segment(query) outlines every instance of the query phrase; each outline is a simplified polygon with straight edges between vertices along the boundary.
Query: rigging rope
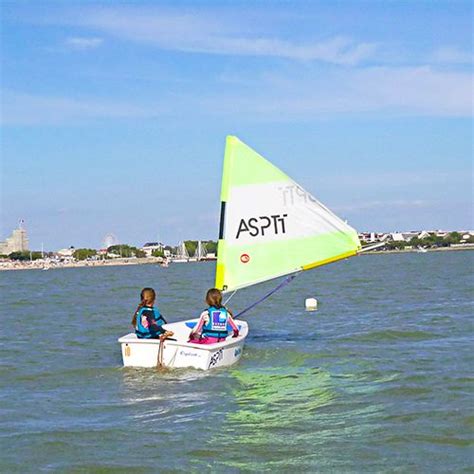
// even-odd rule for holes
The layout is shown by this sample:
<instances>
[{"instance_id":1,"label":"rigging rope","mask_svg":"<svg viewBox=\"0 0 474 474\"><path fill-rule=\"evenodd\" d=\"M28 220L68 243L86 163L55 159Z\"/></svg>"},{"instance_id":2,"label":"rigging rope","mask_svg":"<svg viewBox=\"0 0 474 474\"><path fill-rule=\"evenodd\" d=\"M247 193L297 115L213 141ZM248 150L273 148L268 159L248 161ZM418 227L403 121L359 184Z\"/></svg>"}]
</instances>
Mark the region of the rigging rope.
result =
<instances>
[{"instance_id":1,"label":"rigging rope","mask_svg":"<svg viewBox=\"0 0 474 474\"><path fill-rule=\"evenodd\" d=\"M157 359L157 367L162 368L163 366L163 358L164 346L165 338L161 336L159 339L160 342L159 343Z\"/></svg>"},{"instance_id":2,"label":"rigging rope","mask_svg":"<svg viewBox=\"0 0 474 474\"><path fill-rule=\"evenodd\" d=\"M281 289L292 281L299 273L299 272L288 276L272 290L268 293L252 304L240 312L234 317L237 318L244 314L262 302L270 296Z\"/></svg>"},{"instance_id":3,"label":"rigging rope","mask_svg":"<svg viewBox=\"0 0 474 474\"><path fill-rule=\"evenodd\" d=\"M161 368L165 366L163 362L164 352L164 345L166 340L176 341L177 340L168 336L164 332L159 338L159 342L157 358L157 367ZM176 352L175 355L176 357Z\"/></svg>"},{"instance_id":4,"label":"rigging rope","mask_svg":"<svg viewBox=\"0 0 474 474\"><path fill-rule=\"evenodd\" d=\"M231 295L228 297L224 303L224 306L227 305L227 304L236 293L238 291L236 290L234 291L233 291Z\"/></svg>"}]
</instances>

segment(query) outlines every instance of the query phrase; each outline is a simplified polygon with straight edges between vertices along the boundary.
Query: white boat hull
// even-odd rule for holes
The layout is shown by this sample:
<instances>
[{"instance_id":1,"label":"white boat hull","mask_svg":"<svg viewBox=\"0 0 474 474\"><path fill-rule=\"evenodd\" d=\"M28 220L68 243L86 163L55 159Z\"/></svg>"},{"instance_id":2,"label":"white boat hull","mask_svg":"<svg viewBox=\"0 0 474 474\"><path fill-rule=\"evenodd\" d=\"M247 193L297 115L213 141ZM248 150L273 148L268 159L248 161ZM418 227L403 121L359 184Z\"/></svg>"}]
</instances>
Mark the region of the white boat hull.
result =
<instances>
[{"instance_id":1,"label":"white boat hull","mask_svg":"<svg viewBox=\"0 0 474 474\"><path fill-rule=\"evenodd\" d=\"M196 319L163 325L164 329L174 331L173 340L164 340L162 356L159 361L159 351L160 341L156 339L138 339L134 333L130 333L117 340L121 345L123 365L127 367L140 367L147 368L161 366L172 368L183 368L190 367L203 370L232 365L240 359L248 331L248 326L246 322L241 320L236 321L239 328L239 336L234 339L231 335L224 341L214 344L194 344L188 342L191 326L197 323L198 319Z\"/></svg>"}]
</instances>

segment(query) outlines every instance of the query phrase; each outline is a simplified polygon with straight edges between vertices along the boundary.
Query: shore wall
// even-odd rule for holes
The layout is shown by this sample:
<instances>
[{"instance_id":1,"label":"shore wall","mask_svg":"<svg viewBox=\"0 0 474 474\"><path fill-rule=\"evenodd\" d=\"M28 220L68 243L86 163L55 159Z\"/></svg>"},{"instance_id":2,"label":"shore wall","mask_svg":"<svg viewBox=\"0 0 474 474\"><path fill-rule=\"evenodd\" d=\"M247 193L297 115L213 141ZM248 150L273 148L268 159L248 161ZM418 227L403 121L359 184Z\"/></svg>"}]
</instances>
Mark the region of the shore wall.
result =
<instances>
[{"instance_id":1,"label":"shore wall","mask_svg":"<svg viewBox=\"0 0 474 474\"><path fill-rule=\"evenodd\" d=\"M120 258L108 260L86 261L67 262L57 263L49 261L40 261L14 262L12 261L0 262L0 270L46 270L60 268L72 268L93 267L116 266L138 265L149 264L160 264L163 260L158 257L148 257L144 258Z\"/></svg>"},{"instance_id":2,"label":"shore wall","mask_svg":"<svg viewBox=\"0 0 474 474\"><path fill-rule=\"evenodd\" d=\"M0 262L0 271L17 270L50 270L58 268L73 268L92 267L119 266L152 264L159 265L162 260L158 257L147 257L145 258L128 258L108 260L70 262L66 263L55 263L40 261L16 262L10 261ZM474 244L465 244L448 247L443 247L431 249L425 249L429 252L460 251L467 250L474 250ZM417 253L419 251L412 249L402 250L377 250L365 252L359 255L389 254L412 253Z\"/></svg>"},{"instance_id":3,"label":"shore wall","mask_svg":"<svg viewBox=\"0 0 474 474\"><path fill-rule=\"evenodd\" d=\"M463 244L461 245L453 245L449 247L429 248L425 250L428 252L438 252L451 251L470 250L474 250L474 244ZM414 249L405 249L401 250L376 250L364 252L359 255L376 254L388 254L411 253L423 253L418 250Z\"/></svg>"}]
</instances>

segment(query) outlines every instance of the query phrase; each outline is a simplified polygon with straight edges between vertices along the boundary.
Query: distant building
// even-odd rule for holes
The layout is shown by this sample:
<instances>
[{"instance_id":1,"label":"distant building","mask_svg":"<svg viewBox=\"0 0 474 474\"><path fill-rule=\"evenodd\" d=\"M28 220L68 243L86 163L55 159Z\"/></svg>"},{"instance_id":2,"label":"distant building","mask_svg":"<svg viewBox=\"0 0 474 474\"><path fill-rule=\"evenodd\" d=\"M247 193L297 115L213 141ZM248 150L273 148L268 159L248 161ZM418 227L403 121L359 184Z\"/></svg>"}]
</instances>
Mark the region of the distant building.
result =
<instances>
[{"instance_id":1,"label":"distant building","mask_svg":"<svg viewBox=\"0 0 474 474\"><path fill-rule=\"evenodd\" d=\"M153 251L157 250L162 252L164 248L164 244L160 242L148 242L146 243L145 243L141 249L141 250L145 252L148 257L152 256Z\"/></svg>"},{"instance_id":2,"label":"distant building","mask_svg":"<svg viewBox=\"0 0 474 474\"><path fill-rule=\"evenodd\" d=\"M424 239L425 238L430 237L430 233L427 231L424 230L420 232L417 237L420 239Z\"/></svg>"},{"instance_id":3,"label":"distant building","mask_svg":"<svg viewBox=\"0 0 474 474\"><path fill-rule=\"evenodd\" d=\"M74 260L74 255L75 249L72 245L71 247L58 250L56 253L57 257L61 260L66 261L70 261Z\"/></svg>"},{"instance_id":4,"label":"distant building","mask_svg":"<svg viewBox=\"0 0 474 474\"><path fill-rule=\"evenodd\" d=\"M72 245L72 247L61 249L56 252L58 256L63 257L68 257L73 256L73 255L75 251L75 249Z\"/></svg>"},{"instance_id":5,"label":"distant building","mask_svg":"<svg viewBox=\"0 0 474 474\"><path fill-rule=\"evenodd\" d=\"M0 243L0 254L8 255L13 252L24 251L29 251L28 245L29 243L26 230L22 228L22 221L20 221L18 229L13 230L11 237L9 237L4 241Z\"/></svg>"},{"instance_id":6,"label":"distant building","mask_svg":"<svg viewBox=\"0 0 474 474\"><path fill-rule=\"evenodd\" d=\"M377 236L375 232L362 232L358 234L358 236L361 241L368 242L372 243L377 241L378 240Z\"/></svg>"},{"instance_id":7,"label":"distant building","mask_svg":"<svg viewBox=\"0 0 474 474\"><path fill-rule=\"evenodd\" d=\"M405 242L409 242L412 239L419 236L420 232L418 231L407 231L401 233Z\"/></svg>"},{"instance_id":8,"label":"distant building","mask_svg":"<svg viewBox=\"0 0 474 474\"><path fill-rule=\"evenodd\" d=\"M402 233L398 232L395 232L390 234L391 236L391 240L397 242L401 242L405 241L405 239Z\"/></svg>"}]
</instances>

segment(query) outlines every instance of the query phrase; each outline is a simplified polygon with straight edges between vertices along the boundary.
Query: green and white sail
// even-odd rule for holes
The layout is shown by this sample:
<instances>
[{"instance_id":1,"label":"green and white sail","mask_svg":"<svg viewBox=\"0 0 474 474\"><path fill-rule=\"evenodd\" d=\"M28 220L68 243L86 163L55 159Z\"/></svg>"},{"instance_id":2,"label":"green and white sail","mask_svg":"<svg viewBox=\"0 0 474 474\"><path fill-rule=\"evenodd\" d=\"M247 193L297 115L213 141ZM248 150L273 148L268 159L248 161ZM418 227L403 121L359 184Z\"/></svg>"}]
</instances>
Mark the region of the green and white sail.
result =
<instances>
[{"instance_id":1,"label":"green and white sail","mask_svg":"<svg viewBox=\"0 0 474 474\"><path fill-rule=\"evenodd\" d=\"M361 247L356 231L339 218L280 170L234 136L227 136L221 194L221 216L216 275L216 288L226 291L231 291L285 275L312 268L355 255Z\"/></svg>"}]
</instances>

